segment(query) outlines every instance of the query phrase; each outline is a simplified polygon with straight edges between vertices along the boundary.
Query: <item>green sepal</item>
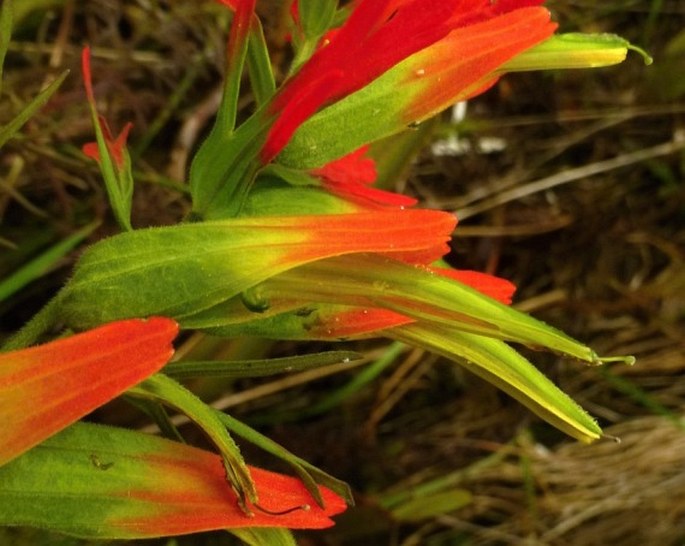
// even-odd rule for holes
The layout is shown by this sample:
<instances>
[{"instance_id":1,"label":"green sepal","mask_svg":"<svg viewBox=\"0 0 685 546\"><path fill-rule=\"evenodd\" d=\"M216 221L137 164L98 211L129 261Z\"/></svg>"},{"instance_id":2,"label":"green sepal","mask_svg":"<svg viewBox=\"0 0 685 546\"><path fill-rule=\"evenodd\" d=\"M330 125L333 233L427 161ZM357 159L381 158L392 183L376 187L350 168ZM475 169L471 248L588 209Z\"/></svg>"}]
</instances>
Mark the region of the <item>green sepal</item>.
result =
<instances>
[{"instance_id":1,"label":"green sepal","mask_svg":"<svg viewBox=\"0 0 685 546\"><path fill-rule=\"evenodd\" d=\"M595 365L600 362L594 351L560 331L528 315L501 303L462 283L400 261L378 255L364 254L320 260L274 277L260 286L264 298L277 310L280 301L299 307L321 303L386 308L414 319L442 324L468 332L519 343L568 355ZM302 332L306 333L306 322L315 320L297 310L290 320L300 319ZM229 320L233 324L237 316L233 315ZM279 337L285 333L278 331L274 334ZM222 330L211 330L216 334Z\"/></svg>"},{"instance_id":2,"label":"green sepal","mask_svg":"<svg viewBox=\"0 0 685 546\"><path fill-rule=\"evenodd\" d=\"M251 86L258 107L264 106L274 94L276 87L275 81L266 41L261 23L257 17L253 17L251 23L250 32L248 38L247 63Z\"/></svg>"},{"instance_id":3,"label":"green sepal","mask_svg":"<svg viewBox=\"0 0 685 546\"><path fill-rule=\"evenodd\" d=\"M311 182L316 183L313 178L303 172L273 164L261 172L241 211L241 217L316 214L342 214L358 211L360 207L351 202L340 198L325 190L313 185L307 185ZM279 177L271 176L277 172Z\"/></svg>"},{"instance_id":4,"label":"green sepal","mask_svg":"<svg viewBox=\"0 0 685 546\"><path fill-rule=\"evenodd\" d=\"M469 370L497 386L528 407L541 417L568 434L583 441L590 441L598 438L601 432L594 421L577 405L522 356L501 340L471 333L460 329L463 325L456 322L432 321L421 321L407 325L392 327L375 333L420 347L457 361ZM342 305L312 304L285 312L274 298L274 308L283 311L268 317L209 329L214 335L259 335L267 337L298 339L328 339L321 324L334 323L334 316L350 308ZM310 283L315 286L320 280L315 278ZM575 342L581 350L590 350ZM464 292L460 292L461 296L472 297ZM548 327L540 322L540 327L544 329ZM551 329L552 335L556 337L556 332Z\"/></svg>"},{"instance_id":5,"label":"green sepal","mask_svg":"<svg viewBox=\"0 0 685 546\"><path fill-rule=\"evenodd\" d=\"M402 86L404 76L395 69L391 69L367 86L318 112L299 127L287 145L278 156L277 161L286 166L298 169L310 169L320 167L334 160L350 153L364 145L399 132L407 128L400 115L405 109L411 98L406 92L397 92Z\"/></svg>"},{"instance_id":6,"label":"green sepal","mask_svg":"<svg viewBox=\"0 0 685 546\"><path fill-rule=\"evenodd\" d=\"M290 167L308 169L322 166L357 149L363 145L405 130L410 125L405 118L405 113L411 104L415 93L424 85L421 80L407 77L415 68L415 57L410 57L396 65L363 88L318 112L301 125L278 157L278 162ZM628 48L642 51L615 35L593 35L571 34L551 38L539 45L519 54L497 69L489 78L508 71L561 68L586 68L619 63L624 59ZM480 86L485 85L487 80L472 83L474 87L462 90L462 95L467 96ZM455 90L454 101L459 100L460 94Z\"/></svg>"},{"instance_id":7,"label":"green sepal","mask_svg":"<svg viewBox=\"0 0 685 546\"><path fill-rule=\"evenodd\" d=\"M211 378L229 378L262 377L286 373L295 373L343 362L348 362L362 358L361 354L351 351L329 351L326 352L277 358L254 360L222 361L180 361L167 364L164 369L164 374L175 379L182 379L198 377Z\"/></svg>"},{"instance_id":8,"label":"green sepal","mask_svg":"<svg viewBox=\"0 0 685 546\"><path fill-rule=\"evenodd\" d=\"M7 124L0 128L0 149L11 138L15 135L20 128L45 104L61 85L69 73L66 69L52 82L35 97L29 103L18 115Z\"/></svg>"},{"instance_id":9,"label":"green sepal","mask_svg":"<svg viewBox=\"0 0 685 546\"><path fill-rule=\"evenodd\" d=\"M212 408L203 402L191 392L171 378L161 374L155 374L139 385L127 391L128 395L163 403L184 413L206 433L221 453L226 471L227 478L240 500L242 507L247 511L247 501L254 504L258 501L255 486L248 469L236 443L232 439Z\"/></svg>"},{"instance_id":10,"label":"green sepal","mask_svg":"<svg viewBox=\"0 0 685 546\"><path fill-rule=\"evenodd\" d=\"M99 158L98 165L105 184L107 195L114 215L120 227L125 231L132 231L131 218L131 210L134 185L130 155L125 145L121 151L123 164L118 166L110 152L100 119L94 105L88 102L96 138Z\"/></svg>"},{"instance_id":11,"label":"green sepal","mask_svg":"<svg viewBox=\"0 0 685 546\"><path fill-rule=\"evenodd\" d=\"M264 96L272 93L272 77L263 65L269 59L258 22L254 16L252 4L249 12L246 7L239 7L234 14L227 52L227 67L221 102L214 125L192 160L189 182L193 205L193 215L195 219L207 219L226 218L237 216L250 189L260 165L258 158L268 127L261 112L256 113L236 130L235 125L236 121L241 78L252 35L253 50L249 58L250 74L258 86L257 91L260 100L266 100Z\"/></svg>"}]
</instances>

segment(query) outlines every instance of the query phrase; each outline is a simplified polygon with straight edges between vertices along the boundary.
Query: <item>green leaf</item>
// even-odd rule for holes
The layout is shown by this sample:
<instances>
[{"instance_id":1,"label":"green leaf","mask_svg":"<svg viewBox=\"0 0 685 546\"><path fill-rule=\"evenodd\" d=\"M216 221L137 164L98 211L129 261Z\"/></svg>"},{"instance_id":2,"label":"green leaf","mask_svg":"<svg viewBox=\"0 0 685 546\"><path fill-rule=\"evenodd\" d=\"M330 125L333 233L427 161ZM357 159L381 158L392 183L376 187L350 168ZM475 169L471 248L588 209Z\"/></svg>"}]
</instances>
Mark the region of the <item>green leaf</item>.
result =
<instances>
[{"instance_id":1,"label":"green leaf","mask_svg":"<svg viewBox=\"0 0 685 546\"><path fill-rule=\"evenodd\" d=\"M38 111L58 89L70 71L67 70L63 72L51 83L36 96L17 116L6 125L0 128L0 148Z\"/></svg>"},{"instance_id":2,"label":"green leaf","mask_svg":"<svg viewBox=\"0 0 685 546\"><path fill-rule=\"evenodd\" d=\"M595 421L569 397L557 387L526 359L506 344L500 341L438 325L424 325L416 323L389 330L389 335L403 342L419 346L459 362L462 366L506 392L544 419L569 435L584 442L589 442L600 438L601 430Z\"/></svg>"},{"instance_id":3,"label":"green leaf","mask_svg":"<svg viewBox=\"0 0 685 546\"><path fill-rule=\"evenodd\" d=\"M276 87L275 81L265 37L261 23L257 17L253 17L251 24L249 38L249 44L247 54L247 62L251 86L258 107L264 106L274 94Z\"/></svg>"},{"instance_id":4,"label":"green leaf","mask_svg":"<svg viewBox=\"0 0 685 546\"><path fill-rule=\"evenodd\" d=\"M298 546L291 532L287 529L267 528L263 529L251 528L235 529L229 530L229 532L243 541L249 546Z\"/></svg>"},{"instance_id":5,"label":"green leaf","mask_svg":"<svg viewBox=\"0 0 685 546\"><path fill-rule=\"evenodd\" d=\"M231 432L267 452L279 458L289 464L298 475L310 493L317 501L320 506L324 503L317 483L329 488L345 499L348 505L353 505L354 501L351 490L347 484L324 472L305 460L296 456L269 438L236 419L217 410L217 415L222 422Z\"/></svg>"},{"instance_id":6,"label":"green leaf","mask_svg":"<svg viewBox=\"0 0 685 546\"><path fill-rule=\"evenodd\" d=\"M230 436L212 408L203 402L191 392L172 379L160 374L156 374L139 385L128 391L129 395L163 403L182 412L203 429L219 450L223 458L228 480L238 495L240 504L247 510L247 501L253 503L257 502L257 493L252 479L238 447Z\"/></svg>"},{"instance_id":7,"label":"green leaf","mask_svg":"<svg viewBox=\"0 0 685 546\"><path fill-rule=\"evenodd\" d=\"M337 4L337 0L299 0L298 7L300 22L306 38L310 41L316 42L330 27L336 13Z\"/></svg>"},{"instance_id":8,"label":"green leaf","mask_svg":"<svg viewBox=\"0 0 685 546\"><path fill-rule=\"evenodd\" d=\"M363 355L350 351L331 351L319 353L278 358L255 360L229 361L184 361L169 363L164 370L164 374L175 379L183 379L196 377L213 378L225 378L262 377L285 373L294 373L317 368L342 362L347 362L360 359Z\"/></svg>"},{"instance_id":9,"label":"green leaf","mask_svg":"<svg viewBox=\"0 0 685 546\"><path fill-rule=\"evenodd\" d=\"M62 241L56 244L0 282L0 301L4 300L34 280L39 278L53 267L55 263L75 247L99 226L99 222L95 222L84 227Z\"/></svg>"}]
</instances>

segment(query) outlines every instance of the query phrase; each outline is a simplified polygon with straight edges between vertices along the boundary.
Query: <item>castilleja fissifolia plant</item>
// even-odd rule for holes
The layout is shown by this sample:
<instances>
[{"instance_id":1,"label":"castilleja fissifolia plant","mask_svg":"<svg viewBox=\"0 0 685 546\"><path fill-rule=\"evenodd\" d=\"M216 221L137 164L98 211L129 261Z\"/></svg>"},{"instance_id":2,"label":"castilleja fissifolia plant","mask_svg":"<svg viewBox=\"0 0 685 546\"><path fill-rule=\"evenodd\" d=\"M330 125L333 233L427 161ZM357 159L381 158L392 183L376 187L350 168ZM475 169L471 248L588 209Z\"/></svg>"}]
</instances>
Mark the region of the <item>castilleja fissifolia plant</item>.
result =
<instances>
[{"instance_id":1,"label":"castilleja fissifolia plant","mask_svg":"<svg viewBox=\"0 0 685 546\"><path fill-rule=\"evenodd\" d=\"M88 46L82 50L82 78L96 139L82 151L99 165L110 205L121 232L87 247L59 294L6 343L0 356L0 525L31 525L92 539L146 538L225 529L253 544L294 544L290 529L327 527L353 501L347 486L238 421L208 405L179 382L184 377L218 372L216 364L172 360L174 340L181 330L234 338L247 335L273 339L343 341L374 337L392 339L439 354L491 382L568 435L587 443L603 436L596 422L512 347L512 343L548 350L594 366L613 360L632 362L630 357L599 357L592 349L511 306L514 287L509 281L484 273L452 269L443 260L458 219L446 211L423 209L414 198L374 186L378 172L368 148L488 89L509 71L599 67L622 62L631 46L614 35L559 34L548 10L537 0L354 0L339 6L337 0L294 0L289 11L292 61L288 75L276 82L255 0L221 0L232 16L221 101L213 127L193 158L187 181L193 208L183 222L171 226L132 229L131 205L135 184L127 142L129 123L115 137L97 111ZM172 408L196 422L216 448L212 452L136 431L79 422L82 417L119 395L146 409L166 433L173 427L160 407ZM272 473L246 464L233 435L257 445L289 464L295 476ZM325 353L261 362L260 374L324 365L343 353ZM2 33L10 35L12 1L2 2ZM254 104L248 116L239 115L238 101L249 89ZM238 366L230 372L250 376L251 368Z\"/></svg>"}]
</instances>

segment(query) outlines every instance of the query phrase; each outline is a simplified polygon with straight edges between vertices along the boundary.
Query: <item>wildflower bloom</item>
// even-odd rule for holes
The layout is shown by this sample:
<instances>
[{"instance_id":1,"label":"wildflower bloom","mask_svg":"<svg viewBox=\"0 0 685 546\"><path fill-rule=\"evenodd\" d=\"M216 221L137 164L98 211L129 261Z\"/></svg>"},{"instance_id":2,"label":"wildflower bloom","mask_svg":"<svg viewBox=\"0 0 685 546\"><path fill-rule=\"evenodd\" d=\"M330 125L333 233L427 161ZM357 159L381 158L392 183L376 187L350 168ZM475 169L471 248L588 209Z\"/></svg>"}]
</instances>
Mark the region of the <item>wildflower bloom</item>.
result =
<instances>
[{"instance_id":1,"label":"wildflower bloom","mask_svg":"<svg viewBox=\"0 0 685 546\"><path fill-rule=\"evenodd\" d=\"M319 506L299 479L253 467L249 469L259 495L259 506L254 506L250 517L241 510L235 493L228 485L220 456L188 445L133 431L85 423L77 423L0 468L0 524L28 525L43 527L86 538L138 539L178 535L214 530L249 527L322 528L332 525L331 516L346 510L345 500L326 487L319 487L324 506ZM17 484L21 484L21 495L16 494Z\"/></svg>"},{"instance_id":2,"label":"wildflower bloom","mask_svg":"<svg viewBox=\"0 0 685 546\"><path fill-rule=\"evenodd\" d=\"M457 96L479 83L499 66L519 53L549 37L556 27L549 19L549 14L537 0L511 0L493 3L488 0L452 0L444 2L426 2L422 0L360 0L345 23L301 68L279 91L270 106L270 111L276 118L262 151L262 161L269 162L286 145L297 128L321 107L339 100L365 87L388 70L419 53L420 66L414 67L421 77L434 69L445 74L445 65L451 62L466 68L448 76L444 82L440 79L426 80L426 86L436 84L430 105L432 115L438 101L445 107L443 95ZM461 48L461 41L486 43L490 46L484 54L480 53L473 58L475 47ZM493 38L504 41L501 47L491 48ZM367 119L355 115L355 121L366 123ZM394 90L399 94L407 94L401 86ZM521 22L528 22L524 33L520 27Z\"/></svg>"},{"instance_id":3,"label":"wildflower bloom","mask_svg":"<svg viewBox=\"0 0 685 546\"><path fill-rule=\"evenodd\" d=\"M146 320L135 319L108 324L83 333L34 347L0 354L0 415L2 422L0 429L0 464L3 464L52 435L156 372L169 360L173 353L171 342L179 329L174 320L157 317Z\"/></svg>"},{"instance_id":4,"label":"wildflower bloom","mask_svg":"<svg viewBox=\"0 0 685 546\"><path fill-rule=\"evenodd\" d=\"M294 269L268 280L259 287L258 295L270 305L263 313L255 314L235 306L229 309L231 317L224 326L209 328L209 332L218 335L252 335L275 338L341 340L382 335L445 356L492 383L568 434L582 441L591 441L600 437L600 428L586 413L529 362L502 340L549 348L591 362L598 362L596 355L588 348L553 329L501 304L510 303L513 287L508 281L480 273L450 270L403 263L388 257L367 254L345 256L323 260Z\"/></svg>"},{"instance_id":5,"label":"wildflower bloom","mask_svg":"<svg viewBox=\"0 0 685 546\"><path fill-rule=\"evenodd\" d=\"M107 121L101 116L97 117L99 126L103 134L107 149L117 169L121 171L125 168L126 152L126 144L128 136L133 124L129 122L123 128L118 136L114 137L109 127ZM94 109L96 104L93 89L90 62L90 47L85 47L82 51L82 71L87 100L90 106ZM101 164L102 159L97 142L91 142L85 144L82 149L85 155Z\"/></svg>"},{"instance_id":6,"label":"wildflower bloom","mask_svg":"<svg viewBox=\"0 0 685 546\"><path fill-rule=\"evenodd\" d=\"M82 52L82 71L85 90L97 141L84 145L83 152L98 162L105 184L110 203L119 225L126 230L131 230L130 213L133 189L133 183L130 157L126 148L126 143L132 124L128 123L117 137L113 137L106 121L98 115L93 91L90 62L90 49L86 46Z\"/></svg>"}]
</instances>

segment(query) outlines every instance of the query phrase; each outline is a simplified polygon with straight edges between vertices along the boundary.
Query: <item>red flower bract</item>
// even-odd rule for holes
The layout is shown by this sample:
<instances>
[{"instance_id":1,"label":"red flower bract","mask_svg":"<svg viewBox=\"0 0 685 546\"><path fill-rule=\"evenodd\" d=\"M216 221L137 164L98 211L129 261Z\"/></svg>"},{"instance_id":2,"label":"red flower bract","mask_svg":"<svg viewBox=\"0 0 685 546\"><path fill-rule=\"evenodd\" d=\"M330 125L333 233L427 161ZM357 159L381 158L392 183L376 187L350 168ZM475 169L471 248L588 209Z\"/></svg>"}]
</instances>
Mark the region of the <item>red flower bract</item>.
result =
<instances>
[{"instance_id":1,"label":"red flower bract","mask_svg":"<svg viewBox=\"0 0 685 546\"><path fill-rule=\"evenodd\" d=\"M137 319L114 322L77 335L34 347L0 354L0 465L5 463L107 402L159 370L173 355L171 342L178 332L178 325L171 319L156 317L146 321Z\"/></svg>"},{"instance_id":2,"label":"red flower bract","mask_svg":"<svg viewBox=\"0 0 685 546\"><path fill-rule=\"evenodd\" d=\"M102 116L98 116L98 122L102 130L105 139L105 143L117 169L121 171L124 167L124 157L128 135L133 126L130 122L126 124L117 137L113 136L106 121ZM95 99L92 84L92 79L90 63L90 47L84 47L82 51L82 73L87 100L91 108L95 109ZM100 163L101 159L97 142L91 142L85 144L82 149L83 153L92 159Z\"/></svg>"},{"instance_id":3,"label":"red flower bract","mask_svg":"<svg viewBox=\"0 0 685 546\"><path fill-rule=\"evenodd\" d=\"M321 107L360 89L403 60L443 39L456 29L465 29L474 24L489 20L516 9L541 4L539 0L509 0L494 3L489 0L448 0L440 2L421 0L360 0L346 22L281 89L270 106L270 112L277 117L262 151L262 160L267 163L285 146L297 127ZM512 56L519 52L514 50Z\"/></svg>"}]
</instances>

